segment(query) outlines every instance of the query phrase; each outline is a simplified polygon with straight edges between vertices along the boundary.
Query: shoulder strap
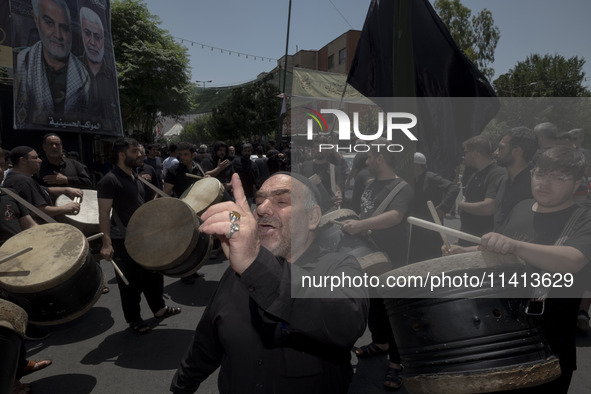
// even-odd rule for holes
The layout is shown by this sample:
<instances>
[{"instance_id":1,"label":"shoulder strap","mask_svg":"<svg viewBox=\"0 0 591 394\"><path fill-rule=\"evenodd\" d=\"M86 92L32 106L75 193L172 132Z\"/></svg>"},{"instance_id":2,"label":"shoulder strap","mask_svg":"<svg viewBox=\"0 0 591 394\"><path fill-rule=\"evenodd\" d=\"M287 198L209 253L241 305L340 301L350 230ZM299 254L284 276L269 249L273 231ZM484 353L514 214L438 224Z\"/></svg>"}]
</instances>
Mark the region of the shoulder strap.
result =
<instances>
[{"instance_id":1,"label":"shoulder strap","mask_svg":"<svg viewBox=\"0 0 591 394\"><path fill-rule=\"evenodd\" d=\"M28 201L24 199L16 193L11 190L7 188L1 188L0 191L5 193L13 198L18 202L23 205L40 218L44 220L48 223L57 223L57 221L35 206Z\"/></svg>"},{"instance_id":2,"label":"shoulder strap","mask_svg":"<svg viewBox=\"0 0 591 394\"><path fill-rule=\"evenodd\" d=\"M548 286L535 287L532 293L532 298L526 301L526 313L533 315L539 315L543 314L544 310L545 301L551 289L552 288ZM573 233L575 224L585 211L586 208L578 207L571 215L560 234L554 245L561 246ZM535 313L530 312L530 309L536 309ZM536 305L535 308L531 306Z\"/></svg>"},{"instance_id":3,"label":"shoulder strap","mask_svg":"<svg viewBox=\"0 0 591 394\"><path fill-rule=\"evenodd\" d=\"M407 185L407 181L406 183L402 178L400 182L401 183L398 183L386 197L374 212L372 215L372 217L376 216L384 212L389 204L400 191L403 188Z\"/></svg>"},{"instance_id":4,"label":"shoulder strap","mask_svg":"<svg viewBox=\"0 0 591 394\"><path fill-rule=\"evenodd\" d=\"M571 215L569 219L565 225L560 235L556 241L554 245L563 245L566 240L571 236L574 230L574 225L582 215L584 213L585 209L579 206Z\"/></svg>"}]
</instances>

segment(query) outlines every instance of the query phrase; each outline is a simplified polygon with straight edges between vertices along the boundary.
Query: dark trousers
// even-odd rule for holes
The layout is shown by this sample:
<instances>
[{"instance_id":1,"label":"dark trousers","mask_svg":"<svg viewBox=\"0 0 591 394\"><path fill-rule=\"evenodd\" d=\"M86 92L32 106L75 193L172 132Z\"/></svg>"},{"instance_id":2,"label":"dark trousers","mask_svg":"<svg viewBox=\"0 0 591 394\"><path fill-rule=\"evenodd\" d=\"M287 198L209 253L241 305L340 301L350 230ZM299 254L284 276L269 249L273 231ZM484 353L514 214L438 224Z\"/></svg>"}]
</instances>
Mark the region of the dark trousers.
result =
<instances>
[{"instance_id":1,"label":"dark trousers","mask_svg":"<svg viewBox=\"0 0 591 394\"><path fill-rule=\"evenodd\" d=\"M124 315L126 322L131 323L137 322L141 319L140 308L141 294L143 293L150 308L153 314L166 306L163 297L163 277L161 274L148 271L135 262L128 254L124 244L124 240L114 239L112 243L114 251L114 257L113 259L129 282L129 286L125 284L117 274L116 276L120 293L121 302Z\"/></svg>"},{"instance_id":2,"label":"dark trousers","mask_svg":"<svg viewBox=\"0 0 591 394\"><path fill-rule=\"evenodd\" d=\"M372 342L382 344L388 343L389 349L388 353L390 362L395 363L401 363L401 359L393 333L388 316L385 304L383 298L376 298L372 297L370 300L370 304L368 318L368 326L372 336Z\"/></svg>"}]
</instances>

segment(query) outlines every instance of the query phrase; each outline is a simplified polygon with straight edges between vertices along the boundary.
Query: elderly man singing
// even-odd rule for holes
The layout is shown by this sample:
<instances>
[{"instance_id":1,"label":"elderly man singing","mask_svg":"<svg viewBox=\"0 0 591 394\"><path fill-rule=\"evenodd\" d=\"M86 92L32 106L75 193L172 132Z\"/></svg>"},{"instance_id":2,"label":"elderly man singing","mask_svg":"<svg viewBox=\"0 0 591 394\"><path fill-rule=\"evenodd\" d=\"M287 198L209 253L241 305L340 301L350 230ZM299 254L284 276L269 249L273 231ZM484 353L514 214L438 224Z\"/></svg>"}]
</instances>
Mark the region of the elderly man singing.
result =
<instances>
[{"instance_id":1,"label":"elderly man singing","mask_svg":"<svg viewBox=\"0 0 591 394\"><path fill-rule=\"evenodd\" d=\"M333 289L306 287L302 276L326 277L361 276L363 272L353 256L340 253L322 253L315 241L315 233L321 217L318 191L308 178L295 174L276 173L264 183L255 196L256 210L251 214L238 175L233 174L232 183L236 202L224 202L210 207L202 217L201 231L218 235L230 264L197 327L195 335L171 384L173 393L192 393L214 371L221 365L218 383L220 393L276 392L281 393L346 393L351 380L350 349L365 329L368 305L366 289L341 286Z\"/></svg>"}]
</instances>

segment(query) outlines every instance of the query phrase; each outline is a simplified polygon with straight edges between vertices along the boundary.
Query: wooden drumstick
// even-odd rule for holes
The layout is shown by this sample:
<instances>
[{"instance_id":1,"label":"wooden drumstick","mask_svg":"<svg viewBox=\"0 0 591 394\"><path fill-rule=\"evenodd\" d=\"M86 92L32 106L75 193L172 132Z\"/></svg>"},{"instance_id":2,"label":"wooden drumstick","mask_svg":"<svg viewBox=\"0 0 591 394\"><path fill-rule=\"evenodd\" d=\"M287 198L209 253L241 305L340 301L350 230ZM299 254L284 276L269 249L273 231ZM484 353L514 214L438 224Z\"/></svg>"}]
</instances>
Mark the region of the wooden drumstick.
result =
<instances>
[{"instance_id":1,"label":"wooden drumstick","mask_svg":"<svg viewBox=\"0 0 591 394\"><path fill-rule=\"evenodd\" d=\"M75 198L74 196L73 202L78 203L82 202L81 201L81 198L77 196Z\"/></svg>"},{"instance_id":2,"label":"wooden drumstick","mask_svg":"<svg viewBox=\"0 0 591 394\"><path fill-rule=\"evenodd\" d=\"M432 201L428 200L427 203L429 209L433 218L434 222L439 225L442 225L439 216L435 207ZM450 244L445 233L441 232L439 232L440 235L444 244L448 249L450 248Z\"/></svg>"},{"instance_id":3,"label":"wooden drumstick","mask_svg":"<svg viewBox=\"0 0 591 394\"><path fill-rule=\"evenodd\" d=\"M111 263L116 272L120 277L124 283L125 285L129 285L129 283L125 276L124 275L115 262L111 259L107 261L110 263Z\"/></svg>"},{"instance_id":4,"label":"wooden drumstick","mask_svg":"<svg viewBox=\"0 0 591 394\"><path fill-rule=\"evenodd\" d=\"M185 175L190 178L200 179L204 179L204 177L189 173L186 173Z\"/></svg>"},{"instance_id":5,"label":"wooden drumstick","mask_svg":"<svg viewBox=\"0 0 591 394\"><path fill-rule=\"evenodd\" d=\"M33 248L34 247L30 246L23 249L6 256L0 259L0 264L1 264L9 260L19 256L33 250Z\"/></svg>"},{"instance_id":6,"label":"wooden drumstick","mask_svg":"<svg viewBox=\"0 0 591 394\"><path fill-rule=\"evenodd\" d=\"M90 242L97 239L102 238L104 235L105 234L101 232L91 236L87 237L87 241Z\"/></svg>"},{"instance_id":7,"label":"wooden drumstick","mask_svg":"<svg viewBox=\"0 0 591 394\"><path fill-rule=\"evenodd\" d=\"M410 224L414 225L434 231L438 232L442 232L447 235L455 237L477 244L481 244L481 238L461 231L450 228L431 222L414 217L411 216L407 219Z\"/></svg>"}]
</instances>

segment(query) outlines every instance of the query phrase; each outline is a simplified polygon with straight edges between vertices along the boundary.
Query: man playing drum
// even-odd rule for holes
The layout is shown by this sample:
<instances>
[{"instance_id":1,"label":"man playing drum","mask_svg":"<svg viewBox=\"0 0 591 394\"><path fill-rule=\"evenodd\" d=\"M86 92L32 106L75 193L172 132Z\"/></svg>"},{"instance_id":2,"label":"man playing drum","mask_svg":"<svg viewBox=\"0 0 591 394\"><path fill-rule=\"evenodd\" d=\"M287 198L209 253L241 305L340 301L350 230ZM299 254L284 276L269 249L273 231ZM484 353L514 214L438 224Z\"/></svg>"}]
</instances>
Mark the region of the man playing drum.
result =
<instances>
[{"instance_id":1,"label":"man playing drum","mask_svg":"<svg viewBox=\"0 0 591 394\"><path fill-rule=\"evenodd\" d=\"M303 286L302 275L322 276L363 275L355 257L342 253L322 253L314 238L321 216L317 192L311 181L301 176L282 174L272 175L256 194L256 209L253 215L245 197L238 174L231 177L235 202L223 202L210 207L202 216L201 232L218 235L230 264L198 325L192 342L171 384L171 391L178 393L192 393L213 372L221 365L218 382L220 393L276 392L281 393L346 393L351 379L350 348L365 329L368 304L366 291L362 288L336 287L332 289Z\"/></svg>"},{"instance_id":2,"label":"man playing drum","mask_svg":"<svg viewBox=\"0 0 591 394\"><path fill-rule=\"evenodd\" d=\"M488 233L483 236L480 246L468 247L452 246L450 250L443 249L444 254L454 254L479 249L505 254L511 253L521 258L528 264L542 271L550 273L575 273L573 289L546 288L544 293L535 295L545 297L533 317L539 320L546 338L553 353L559 357L562 374L558 379L531 389L536 393L567 393L576 365L575 329L579 303L582 292L574 289L585 284L583 275L588 274L591 251L591 210L574 203L573 199L585 170L585 159L583 154L575 149L565 146L555 146L538 155L532 175L531 187L534 200L523 200L515 206L509 215L501 233Z\"/></svg>"},{"instance_id":3,"label":"man playing drum","mask_svg":"<svg viewBox=\"0 0 591 394\"><path fill-rule=\"evenodd\" d=\"M166 306L163 297L163 279L162 275L148 271L136 263L128 254L124 244L126 227L132 215L144 202L144 185L137 177L133 169L141 164L142 158L137 140L129 138L120 138L114 142L112 153L112 159L116 166L106 175L102 178L98 185L97 195L99 208L99 223L100 231L104 234L102 242L101 255L106 260L114 259L129 282L129 286L125 284L119 275L116 276L120 292L123 312L126 320L134 331L141 333L148 332L152 327L143 320L140 313L140 297L143 293L154 316L158 320L175 315L181 312L181 308ZM109 218L112 207L112 219Z\"/></svg>"},{"instance_id":4,"label":"man playing drum","mask_svg":"<svg viewBox=\"0 0 591 394\"><path fill-rule=\"evenodd\" d=\"M4 182L4 187L11 188L23 198L49 216L54 217L63 214L75 214L80 211L80 204L76 202L72 202L62 206L54 206L51 196L56 197L62 194L66 194L72 199L75 197L82 197L83 193L82 190L69 187L45 187L40 185L32 178L34 174L38 173L40 167L41 161L36 151L27 146L19 146L11 150L10 158L13 164L13 170L9 173Z\"/></svg>"},{"instance_id":5,"label":"man playing drum","mask_svg":"<svg viewBox=\"0 0 591 394\"><path fill-rule=\"evenodd\" d=\"M185 174L190 174L205 177L205 172L197 162L192 159L195 151L193 144L186 142L182 142L177 145L177 149L176 151L179 159L178 163L169 168L164 179L164 193L178 197L180 197L184 192L188 188L197 181L197 178L190 177Z\"/></svg>"}]
</instances>

